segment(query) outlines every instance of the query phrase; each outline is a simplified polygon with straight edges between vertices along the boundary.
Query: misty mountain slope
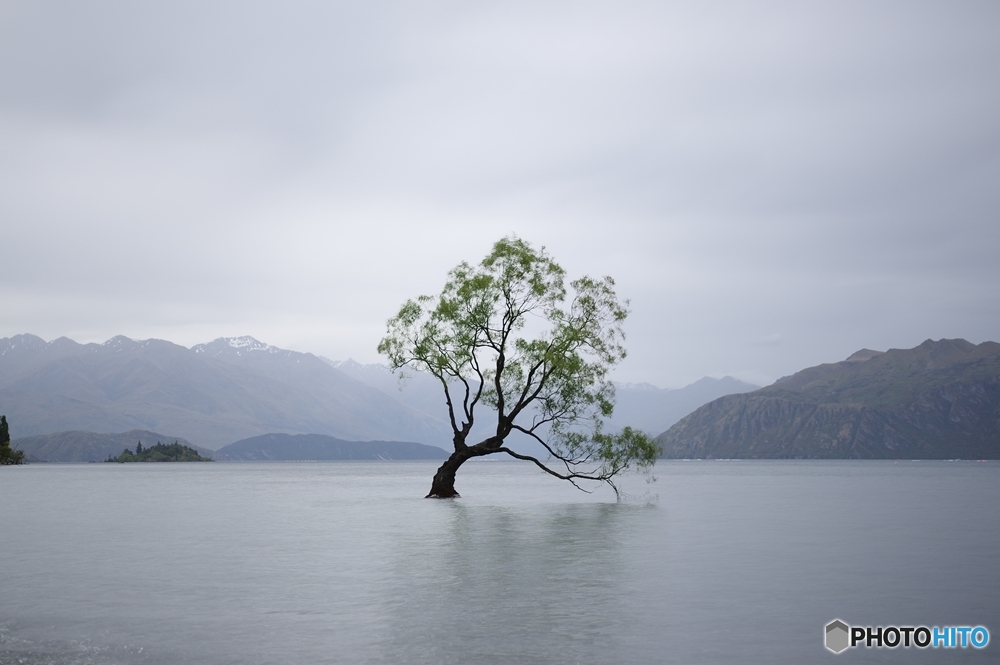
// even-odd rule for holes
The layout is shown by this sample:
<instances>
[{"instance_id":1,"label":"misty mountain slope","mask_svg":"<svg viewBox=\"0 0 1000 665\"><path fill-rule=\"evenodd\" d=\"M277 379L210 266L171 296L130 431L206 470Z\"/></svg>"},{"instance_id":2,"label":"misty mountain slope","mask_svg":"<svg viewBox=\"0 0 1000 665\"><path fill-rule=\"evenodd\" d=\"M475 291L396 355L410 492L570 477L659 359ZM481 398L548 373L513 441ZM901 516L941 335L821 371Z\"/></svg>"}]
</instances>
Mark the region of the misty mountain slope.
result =
<instances>
[{"instance_id":1,"label":"misty mountain slope","mask_svg":"<svg viewBox=\"0 0 1000 665\"><path fill-rule=\"evenodd\" d=\"M416 409L376 388L367 385L334 368L313 354L285 350L258 342L250 337L221 339L191 348L197 354L233 366L243 368L287 385L293 385L328 403L335 403L358 419L358 427L363 423L386 432L395 432L399 438L437 443L450 440L450 431L442 419Z\"/></svg>"},{"instance_id":2,"label":"misty mountain slope","mask_svg":"<svg viewBox=\"0 0 1000 665\"><path fill-rule=\"evenodd\" d=\"M928 340L913 349L892 349L883 353L862 350L841 362L808 368L753 393L723 397L696 410L658 438L666 458L791 458L1000 459L1000 344L989 341L976 346L964 340Z\"/></svg>"},{"instance_id":3,"label":"misty mountain slope","mask_svg":"<svg viewBox=\"0 0 1000 665\"><path fill-rule=\"evenodd\" d=\"M186 420L185 427L204 436L221 435L220 444L230 441L233 433L272 424L278 427L309 427L323 424L311 413L323 410L319 400L290 386L260 379L243 370L196 357L188 349L165 342L134 342L125 338L114 338L103 345L82 346L77 355L60 358L42 366L34 373L7 384L3 392L17 393L22 403L42 395L67 398L86 405L87 421L77 421L76 427L101 430L100 424L92 419L102 411L110 416L106 429L121 429L125 424L149 429L167 429L164 425ZM74 410L64 413L55 413L49 418L59 418L61 426L74 421ZM19 431L30 432L31 420L18 418ZM286 402L294 402L294 411L284 407ZM57 424L51 420L44 425L53 428Z\"/></svg>"},{"instance_id":4,"label":"misty mountain slope","mask_svg":"<svg viewBox=\"0 0 1000 665\"><path fill-rule=\"evenodd\" d=\"M379 364L361 364L351 359L344 361L333 361L322 357L322 360L347 375L398 400L402 403L440 420L445 427L450 427L447 423L447 407L442 388L438 380L428 373L406 370L405 376L401 381L399 373L394 373L386 366Z\"/></svg>"},{"instance_id":5,"label":"misty mountain slope","mask_svg":"<svg viewBox=\"0 0 1000 665\"><path fill-rule=\"evenodd\" d=\"M0 388L0 413L6 414L10 423L11 436L15 438L25 436L78 429L86 431L123 431L143 428L140 420L132 415L115 412L93 403L79 400L60 395L18 392Z\"/></svg>"},{"instance_id":6,"label":"misty mountain slope","mask_svg":"<svg viewBox=\"0 0 1000 665\"><path fill-rule=\"evenodd\" d=\"M444 392L439 381L428 373L407 369L401 382L399 374L380 364L363 365L350 359L345 361L322 360L356 379L390 395L409 406L439 420L448 434L437 443L452 449L452 438ZM475 413L476 420L469 436L470 441L481 441L495 434L497 413L481 403ZM505 444L514 451L545 458L549 454L542 446L528 436L515 432L508 437ZM452 394L455 399L464 393L464 387L458 382L452 385Z\"/></svg>"},{"instance_id":7,"label":"misty mountain slope","mask_svg":"<svg viewBox=\"0 0 1000 665\"><path fill-rule=\"evenodd\" d=\"M665 431L681 418L700 406L721 396L755 390L760 387L727 376L721 379L706 377L681 389L661 389L649 384L617 384L614 415L604 423L606 431L617 431L627 425L655 436ZM426 373L409 370L403 382L385 366L378 364L363 365L352 360L338 361L322 360L358 380L398 398L401 402L429 414L438 414L442 420L448 416L441 386L435 378Z\"/></svg>"},{"instance_id":8,"label":"misty mountain slope","mask_svg":"<svg viewBox=\"0 0 1000 665\"><path fill-rule=\"evenodd\" d=\"M699 407L724 395L743 393L755 390L759 387L728 376L721 379L706 377L680 389L661 389L648 384L616 384L615 408L612 417L605 422L607 431L618 431L627 425L655 436L662 433L679 420Z\"/></svg>"},{"instance_id":9,"label":"misty mountain slope","mask_svg":"<svg viewBox=\"0 0 1000 665\"><path fill-rule=\"evenodd\" d=\"M80 345L68 340L47 343L30 335L0 340L0 410L5 408L14 437L65 430L116 431L133 428L175 432L189 440L216 447L259 433L278 431L331 434L348 439L381 439L441 441L443 427L437 422L338 372L313 356L292 352L270 353L260 344L231 355L220 347L229 343L221 339L195 350L159 340L137 341L118 336L103 344Z\"/></svg>"},{"instance_id":10,"label":"misty mountain slope","mask_svg":"<svg viewBox=\"0 0 1000 665\"><path fill-rule=\"evenodd\" d=\"M195 445L180 437L163 435L155 432L144 430L132 430L128 432L104 434L87 431L65 431L16 439L11 444L41 461L67 463L96 461L101 463L110 456L118 456L126 447L134 451L137 443L141 441L145 448L158 443L178 443L193 448L203 456L212 457L215 452Z\"/></svg>"},{"instance_id":11,"label":"misty mountain slope","mask_svg":"<svg viewBox=\"0 0 1000 665\"><path fill-rule=\"evenodd\" d=\"M320 460L444 460L449 454L440 447L411 442L391 441L345 441L329 436L313 434L266 434L231 443L215 453L218 459L256 461L270 460L281 461Z\"/></svg>"},{"instance_id":12,"label":"misty mountain slope","mask_svg":"<svg viewBox=\"0 0 1000 665\"><path fill-rule=\"evenodd\" d=\"M63 336L46 343L42 338L29 334L22 334L0 339L0 386L34 372L44 365L62 358L78 355L83 349L97 347L96 344L81 345Z\"/></svg>"},{"instance_id":13,"label":"misty mountain slope","mask_svg":"<svg viewBox=\"0 0 1000 665\"><path fill-rule=\"evenodd\" d=\"M225 409L226 402L247 394L243 384L246 377L225 367L207 367L183 347L163 342L152 344L119 338L114 338L103 345L86 345L75 355L61 358L40 366L36 371L11 382L0 377L0 385L7 389L25 393L53 394L102 405L124 402L167 404L179 407L192 408L210 413Z\"/></svg>"}]
</instances>

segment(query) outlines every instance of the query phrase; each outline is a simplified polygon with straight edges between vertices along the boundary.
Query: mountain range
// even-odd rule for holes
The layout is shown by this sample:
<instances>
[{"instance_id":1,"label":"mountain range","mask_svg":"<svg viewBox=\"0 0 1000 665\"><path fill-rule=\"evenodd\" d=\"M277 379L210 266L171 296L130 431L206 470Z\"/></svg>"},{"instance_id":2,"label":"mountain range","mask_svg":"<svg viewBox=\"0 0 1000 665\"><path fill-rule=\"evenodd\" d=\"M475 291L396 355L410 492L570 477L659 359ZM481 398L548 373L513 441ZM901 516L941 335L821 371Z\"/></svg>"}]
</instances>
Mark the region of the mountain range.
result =
<instances>
[{"instance_id":1,"label":"mountain range","mask_svg":"<svg viewBox=\"0 0 1000 665\"><path fill-rule=\"evenodd\" d=\"M402 382L384 366L332 361L311 354L279 349L248 337L222 338L189 349L163 340L134 340L119 336L100 344L79 344L64 337L48 342L30 334L0 339L0 412L7 414L15 444L39 460L82 461L104 459L137 442L178 441L207 454L237 440L234 457L255 446L275 460L293 453L317 460L328 454L365 455L342 442L431 444L443 451L450 440L439 383L426 374L414 373ZM843 361L809 368L760 389L732 378L704 379L678 390L663 390L647 384L616 384L616 410L606 429L613 431L627 424L657 436L666 458L1000 458L1000 343L973 344L963 340L928 340L914 349L862 350ZM322 435L332 440L295 439L284 435ZM373 456L404 454L389 447ZM244 441L267 435L270 439L250 445ZM481 434L488 434L487 417L480 420Z\"/></svg>"},{"instance_id":2,"label":"mountain range","mask_svg":"<svg viewBox=\"0 0 1000 665\"><path fill-rule=\"evenodd\" d=\"M330 360L311 354L281 349L247 337L223 338L188 348L162 340L133 340L119 335L102 344L80 344L64 337L49 342L27 334L0 339L0 411L8 416L15 444L41 459L53 461L90 461L121 453L120 435L135 446L133 431L147 438L159 431L171 433L160 441L177 440L205 454L238 440L275 433L324 435L347 441L404 441L450 447L451 434L440 384L430 375L411 371L403 381L383 365ZM607 422L607 431L630 425L655 436L694 408L721 395L751 390L756 387L727 377L703 379L685 388L667 391L648 384L617 384L616 414ZM489 436L489 420L483 412L472 435Z\"/></svg>"},{"instance_id":3,"label":"mountain range","mask_svg":"<svg viewBox=\"0 0 1000 665\"><path fill-rule=\"evenodd\" d=\"M1000 344L988 342L976 345L961 339L928 340L913 349L891 349L885 352L863 349L841 362L811 367L754 392L721 397L693 411L656 439L667 458L789 458L1000 459Z\"/></svg>"},{"instance_id":4,"label":"mountain range","mask_svg":"<svg viewBox=\"0 0 1000 665\"><path fill-rule=\"evenodd\" d=\"M449 441L445 422L406 406L386 394L348 376L313 355L279 349L246 337L221 339L189 349L163 340L136 341L119 335L102 344L80 344L63 337L48 343L30 334L0 339L0 407L8 417L14 438L76 429L94 432L119 432L135 429L165 431L213 449L246 437L273 432L317 433L355 440L415 440L425 442Z\"/></svg>"}]
</instances>

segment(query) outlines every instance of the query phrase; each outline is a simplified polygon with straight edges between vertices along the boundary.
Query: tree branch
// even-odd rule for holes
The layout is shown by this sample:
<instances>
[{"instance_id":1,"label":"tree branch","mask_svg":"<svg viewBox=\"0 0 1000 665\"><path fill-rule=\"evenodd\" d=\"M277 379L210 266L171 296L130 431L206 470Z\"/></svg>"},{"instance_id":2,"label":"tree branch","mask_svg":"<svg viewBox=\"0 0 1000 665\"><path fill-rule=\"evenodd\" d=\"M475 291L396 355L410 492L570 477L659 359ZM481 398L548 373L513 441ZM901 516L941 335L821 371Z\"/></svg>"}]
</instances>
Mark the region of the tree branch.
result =
<instances>
[{"instance_id":1,"label":"tree branch","mask_svg":"<svg viewBox=\"0 0 1000 665\"><path fill-rule=\"evenodd\" d=\"M517 459L533 462L534 464L547 473L557 478L569 481L580 490L591 494L592 490L587 490L579 486L575 481L579 479L603 482L607 482L613 475L594 475L571 472L566 474L562 474L550 468L536 458L528 455L517 453L505 447L500 447L496 452L503 452Z\"/></svg>"}]
</instances>

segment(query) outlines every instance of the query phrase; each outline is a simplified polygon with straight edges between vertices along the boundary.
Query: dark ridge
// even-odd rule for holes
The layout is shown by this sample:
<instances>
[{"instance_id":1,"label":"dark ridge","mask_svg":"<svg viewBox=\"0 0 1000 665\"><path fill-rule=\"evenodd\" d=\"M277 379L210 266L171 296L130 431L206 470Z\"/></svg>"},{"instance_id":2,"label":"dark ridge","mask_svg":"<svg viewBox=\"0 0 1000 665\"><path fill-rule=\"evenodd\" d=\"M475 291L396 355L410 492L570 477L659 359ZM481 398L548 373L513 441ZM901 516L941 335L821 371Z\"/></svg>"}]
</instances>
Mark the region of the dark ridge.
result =
<instances>
[{"instance_id":1,"label":"dark ridge","mask_svg":"<svg viewBox=\"0 0 1000 665\"><path fill-rule=\"evenodd\" d=\"M980 459L1000 459L1000 344L990 341L975 346L965 340L928 340L913 349L891 349L883 353L863 349L842 362L809 367L768 387L750 393L721 397L694 411L657 438L666 458L693 458Z\"/></svg>"}]
</instances>

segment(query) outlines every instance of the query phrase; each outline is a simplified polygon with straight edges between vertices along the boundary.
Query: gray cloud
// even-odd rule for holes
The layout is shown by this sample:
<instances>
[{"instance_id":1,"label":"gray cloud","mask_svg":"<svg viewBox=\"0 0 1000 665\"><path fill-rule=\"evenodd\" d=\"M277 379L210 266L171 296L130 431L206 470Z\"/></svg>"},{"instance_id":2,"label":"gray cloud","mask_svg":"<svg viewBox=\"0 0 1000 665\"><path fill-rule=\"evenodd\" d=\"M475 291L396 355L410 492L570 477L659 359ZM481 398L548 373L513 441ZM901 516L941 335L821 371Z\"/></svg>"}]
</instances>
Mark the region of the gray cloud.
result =
<instances>
[{"instance_id":1,"label":"gray cloud","mask_svg":"<svg viewBox=\"0 0 1000 665\"><path fill-rule=\"evenodd\" d=\"M631 303L629 353L618 378L673 387L711 373L767 381L811 364L839 359L860 348L907 347L930 337L1000 338L1000 269L994 255L1000 243L1000 87L1000 11L994 3L792 5L780 3L706 3L684 8L655 3L406 4L80 3L7 2L0 6L0 213L5 267L0 282L0 336L25 332L100 342L115 334L163 337L189 345L227 334L252 334L273 344L370 362L385 320L405 297L436 290L454 263L482 256L496 238L511 232L548 247L571 273L612 274Z\"/></svg>"}]
</instances>

